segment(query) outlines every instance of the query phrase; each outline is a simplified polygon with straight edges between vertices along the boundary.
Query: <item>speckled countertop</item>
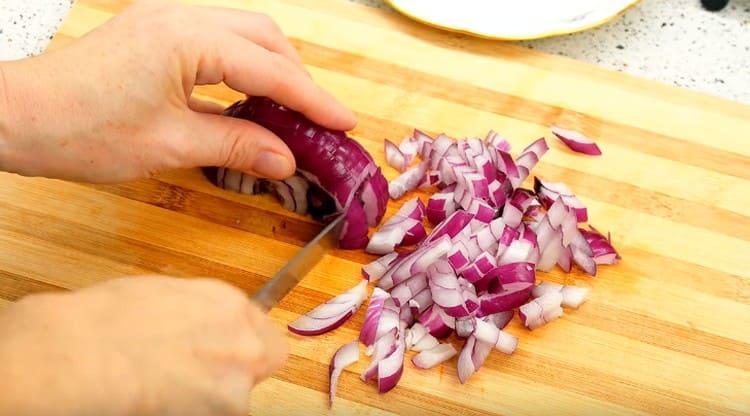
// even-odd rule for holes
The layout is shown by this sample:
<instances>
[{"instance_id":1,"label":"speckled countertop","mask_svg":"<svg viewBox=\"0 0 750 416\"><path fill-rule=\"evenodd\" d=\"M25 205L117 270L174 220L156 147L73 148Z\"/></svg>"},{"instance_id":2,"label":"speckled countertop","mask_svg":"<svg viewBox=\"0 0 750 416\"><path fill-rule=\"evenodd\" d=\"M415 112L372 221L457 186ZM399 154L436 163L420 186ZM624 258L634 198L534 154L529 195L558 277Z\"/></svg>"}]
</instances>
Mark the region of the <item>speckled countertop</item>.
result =
<instances>
[{"instance_id":1,"label":"speckled countertop","mask_svg":"<svg viewBox=\"0 0 750 416\"><path fill-rule=\"evenodd\" d=\"M697 0L643 0L639 5L614 22L590 31L560 37L519 43L524 46L597 64L606 67L750 104L750 0L732 0L730 6L718 13L705 12ZM0 0L0 60L20 58L43 51L72 5L73 0ZM351 0L372 6L387 8L381 0Z\"/></svg>"}]
</instances>

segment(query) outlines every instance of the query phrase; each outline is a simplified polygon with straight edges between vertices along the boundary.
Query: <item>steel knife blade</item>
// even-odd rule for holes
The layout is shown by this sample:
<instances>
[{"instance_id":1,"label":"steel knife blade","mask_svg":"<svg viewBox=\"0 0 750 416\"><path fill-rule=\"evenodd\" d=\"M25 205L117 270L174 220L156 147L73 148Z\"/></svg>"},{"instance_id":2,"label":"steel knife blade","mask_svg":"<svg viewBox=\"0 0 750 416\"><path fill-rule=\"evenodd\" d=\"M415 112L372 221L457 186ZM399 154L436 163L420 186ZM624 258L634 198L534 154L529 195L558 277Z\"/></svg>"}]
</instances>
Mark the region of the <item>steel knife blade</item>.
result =
<instances>
[{"instance_id":1,"label":"steel knife blade","mask_svg":"<svg viewBox=\"0 0 750 416\"><path fill-rule=\"evenodd\" d=\"M302 280L305 276L323 257L329 250L337 245L338 230L343 221L343 214L331 222L307 244L278 272L257 292L252 297L266 312L273 307Z\"/></svg>"}]
</instances>

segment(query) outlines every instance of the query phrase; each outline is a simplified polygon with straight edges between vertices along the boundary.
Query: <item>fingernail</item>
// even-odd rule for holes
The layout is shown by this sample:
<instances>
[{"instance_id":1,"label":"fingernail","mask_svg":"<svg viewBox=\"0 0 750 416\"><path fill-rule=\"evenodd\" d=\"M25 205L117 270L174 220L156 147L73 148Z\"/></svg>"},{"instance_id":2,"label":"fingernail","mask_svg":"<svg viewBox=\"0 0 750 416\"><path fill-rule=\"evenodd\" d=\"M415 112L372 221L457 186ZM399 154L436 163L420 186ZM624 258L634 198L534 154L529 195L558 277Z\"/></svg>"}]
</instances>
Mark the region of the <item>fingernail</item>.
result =
<instances>
[{"instance_id":1,"label":"fingernail","mask_svg":"<svg viewBox=\"0 0 750 416\"><path fill-rule=\"evenodd\" d=\"M260 176L272 179L284 179L292 174L292 167L288 159L280 154L269 151L262 151L255 160L252 167L255 173Z\"/></svg>"}]
</instances>

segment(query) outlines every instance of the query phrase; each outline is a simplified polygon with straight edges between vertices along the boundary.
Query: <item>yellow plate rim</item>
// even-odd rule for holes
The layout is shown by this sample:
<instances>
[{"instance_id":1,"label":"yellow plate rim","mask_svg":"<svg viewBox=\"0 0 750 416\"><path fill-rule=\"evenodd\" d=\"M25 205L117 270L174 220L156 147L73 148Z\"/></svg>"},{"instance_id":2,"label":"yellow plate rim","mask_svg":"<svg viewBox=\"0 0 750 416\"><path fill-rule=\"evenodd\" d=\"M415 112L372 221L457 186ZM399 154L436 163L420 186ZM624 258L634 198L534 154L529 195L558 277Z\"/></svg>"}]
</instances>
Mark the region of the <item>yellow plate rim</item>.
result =
<instances>
[{"instance_id":1,"label":"yellow plate rim","mask_svg":"<svg viewBox=\"0 0 750 416\"><path fill-rule=\"evenodd\" d=\"M469 29L456 27L430 21L415 15L403 9L397 5L398 0L384 0L389 6L403 15L426 25L451 32L464 34L481 38L495 40L505 40L514 41L533 40L546 38L582 32L588 30L601 26L618 18L642 0L633 0L618 12L606 18L575 29L551 31L534 36L519 36L521 37L491 35L484 33L474 31Z\"/></svg>"}]
</instances>

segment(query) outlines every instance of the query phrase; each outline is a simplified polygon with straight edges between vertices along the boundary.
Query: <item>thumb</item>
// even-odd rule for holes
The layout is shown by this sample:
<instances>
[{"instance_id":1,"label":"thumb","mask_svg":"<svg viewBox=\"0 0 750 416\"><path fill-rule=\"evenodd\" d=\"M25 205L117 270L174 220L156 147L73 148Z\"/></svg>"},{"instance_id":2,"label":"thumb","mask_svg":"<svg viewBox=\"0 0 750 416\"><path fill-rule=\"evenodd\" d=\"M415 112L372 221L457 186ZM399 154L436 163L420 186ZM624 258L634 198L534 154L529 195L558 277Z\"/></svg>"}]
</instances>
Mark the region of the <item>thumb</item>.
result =
<instances>
[{"instance_id":1,"label":"thumb","mask_svg":"<svg viewBox=\"0 0 750 416\"><path fill-rule=\"evenodd\" d=\"M284 179L294 174L295 162L292 153L280 138L266 128L249 121L216 114L191 112L185 124L186 154L186 163L191 167L213 166L230 168L256 176L272 179Z\"/></svg>"}]
</instances>

